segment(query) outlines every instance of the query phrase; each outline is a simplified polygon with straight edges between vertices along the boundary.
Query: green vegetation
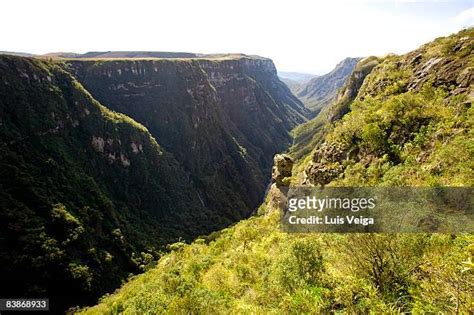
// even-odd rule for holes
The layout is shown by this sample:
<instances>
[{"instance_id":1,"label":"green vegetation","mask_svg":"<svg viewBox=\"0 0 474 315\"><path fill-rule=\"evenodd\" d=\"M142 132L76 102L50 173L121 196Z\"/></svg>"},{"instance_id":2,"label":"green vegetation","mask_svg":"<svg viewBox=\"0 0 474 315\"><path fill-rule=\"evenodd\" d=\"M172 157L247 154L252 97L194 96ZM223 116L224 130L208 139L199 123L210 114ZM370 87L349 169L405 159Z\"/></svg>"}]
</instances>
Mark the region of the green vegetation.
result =
<instances>
[{"instance_id":1,"label":"green vegetation","mask_svg":"<svg viewBox=\"0 0 474 315\"><path fill-rule=\"evenodd\" d=\"M72 305L91 303L100 295L118 286L125 277L142 269L151 256L157 259L166 244L182 238L189 240L203 233L210 233L216 226L199 224L210 217L176 160L161 148L143 125L122 114L112 112L93 99L71 75L63 70L59 65L32 59L2 56L0 62L2 77L0 84L0 258L1 296L51 297L56 312Z\"/></svg>"},{"instance_id":2,"label":"green vegetation","mask_svg":"<svg viewBox=\"0 0 474 315\"><path fill-rule=\"evenodd\" d=\"M381 101L368 96L363 102L357 101L352 104L352 112L341 121L327 139L328 143L338 143L357 157L344 162L345 172L332 184L339 185L347 185L356 181L365 185L374 185L378 184L399 186L403 185L414 186L427 185L458 186L463 185L470 186L474 185L474 147L472 143L474 122L473 109L466 105L466 94L453 97L446 103L447 93L443 88L436 89L426 84L420 92L407 92Z\"/></svg>"},{"instance_id":3,"label":"green vegetation","mask_svg":"<svg viewBox=\"0 0 474 315\"><path fill-rule=\"evenodd\" d=\"M418 50L403 56L387 56L365 79L354 101L345 105L351 111L341 119L330 125L331 129L324 140L326 147L338 148L340 157L345 155L345 159L335 159L324 154L315 162L319 169L339 169L338 173L331 185L351 186L355 183L360 185L413 186L471 186L474 182L473 139L472 82L469 76L474 60L471 54L465 54L466 49L473 49L473 29L460 32L449 39L439 39L422 47ZM310 172L309 177L314 183L327 184L321 181ZM457 44L448 46L456 50L447 54L447 43L451 43L454 39ZM336 103L329 111L335 112L340 103Z\"/></svg>"},{"instance_id":4,"label":"green vegetation","mask_svg":"<svg viewBox=\"0 0 474 315\"><path fill-rule=\"evenodd\" d=\"M0 296L17 297L49 297L54 312L60 312L72 306L94 304L100 296L117 288L126 277L149 269L166 249L166 245L180 240L189 242L197 237L223 228L249 215L261 202L273 154L286 148L291 140L289 131L304 119L305 109L277 78L274 64L268 59L246 56L210 56L194 59L146 59L51 60L1 55L0 60L0 242Z\"/></svg>"},{"instance_id":5,"label":"green vegetation","mask_svg":"<svg viewBox=\"0 0 474 315\"><path fill-rule=\"evenodd\" d=\"M212 215L205 223L217 230L249 216L261 203L267 182L267 175L271 171L273 155L286 149L291 141L290 130L305 120L305 108L278 79L272 60L242 56L226 55L221 58L181 59L133 59L67 60L63 66L68 72L72 73L95 98L110 109L123 114L144 125L165 150L171 153L189 176L189 180Z\"/></svg>"},{"instance_id":6,"label":"green vegetation","mask_svg":"<svg viewBox=\"0 0 474 315\"><path fill-rule=\"evenodd\" d=\"M474 306L474 236L470 234L446 235L438 234L285 234L279 230L280 211L271 207L274 203L270 194L267 201L258 211L258 215L207 237L197 239L191 244L178 243L170 246L172 252L162 257L154 268L133 278L114 294L103 297L99 305L81 311L86 314L149 313L182 314L313 314L329 313L356 314L471 314ZM353 186L375 185L452 186L473 186L474 152L473 141L472 80L468 74L473 61L473 30L469 29L445 39L439 39L405 56L388 56L379 61L371 60L370 74L355 86L354 96L342 105L338 102L324 118L317 118L294 132L296 139L292 152L299 160L293 175L296 182L303 171L313 184ZM317 174L338 171L329 182L322 182ZM313 174L310 166L315 164L318 173Z\"/></svg>"},{"instance_id":7,"label":"green vegetation","mask_svg":"<svg viewBox=\"0 0 474 315\"><path fill-rule=\"evenodd\" d=\"M302 168L310 161L313 152L323 141L328 132L332 130L334 126L334 122L338 120L343 116L350 111L350 105L356 97L358 92L366 77L381 60L376 57L369 57L363 59L357 63L352 73L347 79L345 84L338 92L334 102L330 105L323 108L318 116L311 120L298 126L291 131L294 139L293 144L289 151L292 156L297 162L295 169L295 173L302 173Z\"/></svg>"},{"instance_id":8,"label":"green vegetation","mask_svg":"<svg viewBox=\"0 0 474 315\"><path fill-rule=\"evenodd\" d=\"M472 306L474 271L471 261L474 257L474 236L462 235L454 238L448 235L332 235L328 234L306 235L281 233L278 228L279 212L274 211L269 214L246 220L213 236L215 240L199 239L190 245L178 244L172 246L173 251L161 259L156 267L142 275L134 277L115 294L104 297L98 306L85 310L85 314L116 314L124 312L132 314L155 313L178 314L298 314L302 313L317 314L333 311L344 313L397 313L410 311L414 313L455 313L457 309L462 313L468 313Z\"/></svg>"}]
</instances>

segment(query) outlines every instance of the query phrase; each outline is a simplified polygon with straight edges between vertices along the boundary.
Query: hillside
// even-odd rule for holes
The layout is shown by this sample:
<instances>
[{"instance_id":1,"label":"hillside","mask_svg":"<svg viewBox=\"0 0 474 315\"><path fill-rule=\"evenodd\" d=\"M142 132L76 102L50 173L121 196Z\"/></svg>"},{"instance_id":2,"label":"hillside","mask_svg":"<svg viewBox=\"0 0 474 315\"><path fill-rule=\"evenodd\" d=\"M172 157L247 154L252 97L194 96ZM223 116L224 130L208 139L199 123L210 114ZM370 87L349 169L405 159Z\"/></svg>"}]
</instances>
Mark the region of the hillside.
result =
<instances>
[{"instance_id":1,"label":"hillside","mask_svg":"<svg viewBox=\"0 0 474 315\"><path fill-rule=\"evenodd\" d=\"M343 87L339 89L337 94L332 104L323 108L318 116L294 128L292 132L294 138L293 145L290 150L292 156L297 160L303 157L310 157L309 153L315 149L321 142L326 134L330 129L332 123L338 120L350 110L350 104L356 97L366 77L381 60L376 57L368 57L359 61L350 75L347 79Z\"/></svg>"},{"instance_id":2,"label":"hillside","mask_svg":"<svg viewBox=\"0 0 474 315\"><path fill-rule=\"evenodd\" d=\"M301 88L301 84L298 82L291 79L284 78L280 77L280 79L290 90L294 95L296 95L298 90Z\"/></svg>"},{"instance_id":3,"label":"hillside","mask_svg":"<svg viewBox=\"0 0 474 315\"><path fill-rule=\"evenodd\" d=\"M339 63L332 71L324 75L316 77L311 79L298 90L296 94L302 101L305 105L305 107L312 111L314 118L322 109L333 101L337 94L338 89L342 87L347 79L354 69L357 63L362 58L346 58Z\"/></svg>"},{"instance_id":4,"label":"hillside","mask_svg":"<svg viewBox=\"0 0 474 315\"><path fill-rule=\"evenodd\" d=\"M163 257L153 269L132 279L113 295L104 297L99 305L82 311L87 314L144 313L175 313L214 314L242 313L315 314L336 312L353 314L448 313L468 314L472 312L474 285L474 238L472 234L287 234L278 229L281 210L278 205L285 192L274 183L257 215L222 231L197 240L191 244L177 243L172 246L173 252ZM471 105L473 100L474 30L470 29L448 37L437 39L408 54L361 61L358 70L365 77L348 83L323 124L327 129L313 151L297 159L303 168L293 168L292 182L298 182L302 174L306 185L361 186L402 185L425 186L472 186L474 181L473 114ZM287 174L287 169L280 169L277 162L275 172Z\"/></svg>"},{"instance_id":5,"label":"hillside","mask_svg":"<svg viewBox=\"0 0 474 315\"><path fill-rule=\"evenodd\" d=\"M182 239L187 241L223 228L251 214L260 204L267 181L265 174L271 169L273 155L289 146L291 141L290 130L305 119L306 110L278 78L272 61L262 58L227 56L216 59L188 59L59 60L51 61L2 55L0 59L0 187L0 253L1 296L50 297L55 312L74 306L95 303L97 297L116 288L130 274L141 272L166 249L166 245Z\"/></svg>"},{"instance_id":6,"label":"hillside","mask_svg":"<svg viewBox=\"0 0 474 315\"><path fill-rule=\"evenodd\" d=\"M469 29L453 36L439 39L403 56L388 55L377 65L365 79L351 105L337 104L331 110L329 116L332 121L341 117L341 121L334 124L323 145L314 152L312 160L306 171L307 179L310 183L321 184L332 182L341 185L351 185L353 180L365 185L381 184L398 186L449 185L461 185L472 186L474 178L472 160L472 113L471 104L473 96L473 30Z\"/></svg>"},{"instance_id":7,"label":"hillside","mask_svg":"<svg viewBox=\"0 0 474 315\"><path fill-rule=\"evenodd\" d=\"M306 119L307 111L278 78L273 63L269 59L244 57L239 59L153 60L119 60L67 61L67 67L96 99L111 109L125 114L142 123L167 151L171 153L183 166L205 205L218 216L217 220L227 225L249 215L261 202L267 182L267 175L271 169L273 155L287 148L291 143L290 130Z\"/></svg>"},{"instance_id":8,"label":"hillside","mask_svg":"<svg viewBox=\"0 0 474 315\"><path fill-rule=\"evenodd\" d=\"M0 61L1 82L0 87L0 140L1 190L0 235L2 296L15 295L52 296L58 308L74 304L94 301L94 297L116 287L122 278L133 272L139 271L142 263L153 256L158 248L181 236L187 238L210 229L203 222L210 214L200 203L197 192L190 184L187 175L175 159L160 146L144 127L126 116L110 111L93 99L73 77L57 65L32 59L1 56Z\"/></svg>"}]
</instances>

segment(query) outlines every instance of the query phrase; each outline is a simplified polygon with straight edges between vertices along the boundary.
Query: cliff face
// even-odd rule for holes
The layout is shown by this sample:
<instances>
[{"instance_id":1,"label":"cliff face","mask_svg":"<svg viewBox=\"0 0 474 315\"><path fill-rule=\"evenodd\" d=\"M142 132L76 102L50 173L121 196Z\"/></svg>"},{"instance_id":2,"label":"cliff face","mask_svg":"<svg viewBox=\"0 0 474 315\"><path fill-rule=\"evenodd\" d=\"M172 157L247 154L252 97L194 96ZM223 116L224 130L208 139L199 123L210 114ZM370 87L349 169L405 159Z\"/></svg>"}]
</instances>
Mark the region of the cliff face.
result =
<instances>
[{"instance_id":1,"label":"cliff face","mask_svg":"<svg viewBox=\"0 0 474 315\"><path fill-rule=\"evenodd\" d=\"M289 132L296 124L305 120L306 111L301 104L278 79L272 61L261 58L176 59L84 61L49 61L11 56L0 56L0 213L0 277L3 281L0 296L47 296L54 300L55 311L60 311L70 306L89 303L118 286L127 275L138 272L159 255L164 246L181 238L188 240L225 227L249 215L261 202L274 154L287 148L291 140Z\"/></svg>"},{"instance_id":2,"label":"cliff face","mask_svg":"<svg viewBox=\"0 0 474 315\"><path fill-rule=\"evenodd\" d=\"M172 153L183 166L200 195L205 206L212 210L228 224L249 215L261 201L274 154L286 148L291 142L289 131L304 119L306 112L302 105L277 78L275 67L271 61L263 58L245 58L170 60L95 60L85 61L71 60L67 62L68 68L84 85L93 96L113 110L126 114L144 125L166 150Z\"/></svg>"},{"instance_id":3,"label":"cliff face","mask_svg":"<svg viewBox=\"0 0 474 315\"><path fill-rule=\"evenodd\" d=\"M331 313L368 314L408 313L413 314L436 313L470 313L474 302L474 285L472 269L474 238L472 234L376 233L365 234L285 233L281 232L281 212L286 198L284 186L293 181L299 171L297 163L307 164L308 184L350 187L369 186L470 186L474 183L473 162L473 82L472 77L474 33L472 29L433 42L410 54L383 58L371 58L361 61L340 96L349 112L331 122L327 119L322 125L330 127L319 138L325 143L312 146L316 151L299 158L293 167L293 160L285 155L276 155L273 182L266 202L261 206L257 215L209 237L197 240L191 245L176 244L173 251L161 259L153 269L131 280L115 293L104 298L98 306L84 310L84 314L103 314L119 310L126 313L146 313L152 311L164 313L194 312L208 314L246 313L321 314ZM441 58L440 65L420 74L419 70L433 63L432 58ZM411 56L420 55L418 64L410 65ZM413 85L422 77L424 83ZM321 125L312 131L320 132Z\"/></svg>"},{"instance_id":4,"label":"cliff face","mask_svg":"<svg viewBox=\"0 0 474 315\"><path fill-rule=\"evenodd\" d=\"M338 92L333 104L327 108L327 117L330 122L337 121L350 111L350 103L356 98L365 79L379 63L380 59L374 56L370 56L359 61L341 89Z\"/></svg>"},{"instance_id":5,"label":"cliff face","mask_svg":"<svg viewBox=\"0 0 474 315\"><path fill-rule=\"evenodd\" d=\"M248 143L251 151L258 155L259 162L267 169L271 162L271 158L276 152L280 152L279 148L285 147L291 143L290 130L300 123L306 120L305 116L309 114L298 99L291 94L285 84L281 82L277 76L275 67L270 60L252 60L248 59L241 61L225 61L218 64L208 61L201 62L202 67L208 75L210 82L217 92L222 109L231 122L233 135L244 143Z\"/></svg>"},{"instance_id":6,"label":"cliff face","mask_svg":"<svg viewBox=\"0 0 474 315\"><path fill-rule=\"evenodd\" d=\"M161 147L144 127L125 115L114 113L101 105L68 73L55 64L24 58L1 56L0 61L0 199L0 274L2 281L0 296L48 296L55 299L54 305L58 310L66 306L92 301L99 295L115 287L131 272L137 272L143 262L149 260L155 249L180 237L189 238L220 227L223 223L215 218L200 202L198 192L191 184L186 173L176 160ZM145 248L150 252L142 254Z\"/></svg>"},{"instance_id":7,"label":"cliff face","mask_svg":"<svg viewBox=\"0 0 474 315\"><path fill-rule=\"evenodd\" d=\"M314 78L309 81L298 91L297 95L304 103L306 107L312 111L315 117L323 108L331 103L336 97L338 89L342 87L347 79L354 69L356 65L362 58L346 58L337 65L332 71L327 74Z\"/></svg>"}]
</instances>

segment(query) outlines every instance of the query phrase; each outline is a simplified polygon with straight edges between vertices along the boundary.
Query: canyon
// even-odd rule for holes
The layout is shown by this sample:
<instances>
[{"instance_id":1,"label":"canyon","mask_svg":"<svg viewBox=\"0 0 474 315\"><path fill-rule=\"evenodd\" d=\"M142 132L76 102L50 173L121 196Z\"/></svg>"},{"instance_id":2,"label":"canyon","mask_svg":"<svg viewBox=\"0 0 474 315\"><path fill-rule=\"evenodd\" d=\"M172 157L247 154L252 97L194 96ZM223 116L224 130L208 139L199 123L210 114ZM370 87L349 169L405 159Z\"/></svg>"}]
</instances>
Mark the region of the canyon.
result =
<instances>
[{"instance_id":1,"label":"canyon","mask_svg":"<svg viewBox=\"0 0 474 315\"><path fill-rule=\"evenodd\" d=\"M273 155L288 148L292 140L290 132L295 126L307 120L309 112L279 79L272 61L265 58L241 55L205 56L201 57L159 54L160 58L124 58L113 59L67 58L29 58L5 55L0 56L0 125L1 205L0 254L2 288L0 293L18 295L45 294L61 302L55 304L58 309L94 301L101 295L117 287L128 274L143 271L146 265L167 251L167 245L180 240L188 241L221 229L249 216L261 204L272 165Z\"/></svg>"},{"instance_id":2,"label":"canyon","mask_svg":"<svg viewBox=\"0 0 474 315\"><path fill-rule=\"evenodd\" d=\"M96 304L100 296L119 290L102 298L96 307L72 310L93 314L114 313L226 313L231 309L238 313L261 313L298 311L303 313L339 311L361 313L411 312L467 310L473 275L461 276L459 266L468 261L473 235L300 235L283 232L278 228L288 185L317 186L465 186L473 186L472 145L473 29L469 29L438 39L407 54L345 59L329 74L309 79L304 86L287 87L279 78L271 59L240 54L221 55L157 52L95 52L83 54L58 53L39 56L0 55L0 280L0 296L48 296L56 312ZM455 274L457 287L450 285Z\"/></svg>"}]
</instances>

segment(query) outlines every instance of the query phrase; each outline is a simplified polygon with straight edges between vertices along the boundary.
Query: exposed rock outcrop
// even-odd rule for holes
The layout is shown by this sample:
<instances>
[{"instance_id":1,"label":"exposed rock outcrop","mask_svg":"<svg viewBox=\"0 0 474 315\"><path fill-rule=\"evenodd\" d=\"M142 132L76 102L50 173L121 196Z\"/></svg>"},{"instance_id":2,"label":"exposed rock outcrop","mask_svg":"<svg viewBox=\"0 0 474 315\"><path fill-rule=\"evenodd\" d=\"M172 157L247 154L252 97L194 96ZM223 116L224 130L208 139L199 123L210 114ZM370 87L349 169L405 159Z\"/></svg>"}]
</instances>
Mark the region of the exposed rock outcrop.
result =
<instances>
[{"instance_id":1,"label":"exposed rock outcrop","mask_svg":"<svg viewBox=\"0 0 474 315\"><path fill-rule=\"evenodd\" d=\"M388 93L386 88L394 83L396 79L399 87L397 92L414 91L422 90L424 84L428 83L434 86L445 86L449 88L452 95L455 95L469 91L472 87L472 83L474 79L474 68L472 64L472 37L469 35L455 39L451 37L440 38L409 53L401 56L391 55L385 57L383 64L377 68L370 81L365 84L361 89L361 98L368 95L373 96L380 96ZM383 78L382 76L388 72L392 72L392 78ZM390 91L392 93L393 86Z\"/></svg>"},{"instance_id":2,"label":"exposed rock outcrop","mask_svg":"<svg viewBox=\"0 0 474 315\"><path fill-rule=\"evenodd\" d=\"M285 154L277 154L274 158L274 165L272 171L272 183L274 183L278 186L286 186L290 183L284 180L292 176L293 160L291 157Z\"/></svg>"},{"instance_id":3,"label":"exposed rock outcrop","mask_svg":"<svg viewBox=\"0 0 474 315\"><path fill-rule=\"evenodd\" d=\"M294 164L293 159L289 156L285 154L277 154L274 158L274 165L272 171L272 182L266 197L267 203L267 208L271 211L279 210L282 211L284 210L287 204L287 198L288 188L290 183L290 179L292 175L292 169Z\"/></svg>"},{"instance_id":4,"label":"exposed rock outcrop","mask_svg":"<svg viewBox=\"0 0 474 315\"><path fill-rule=\"evenodd\" d=\"M304 184L313 185L319 185L323 186L329 183L344 171L343 161L348 158L348 152L342 145L335 143L324 143L314 152L312 160L305 169L305 173Z\"/></svg>"}]
</instances>

